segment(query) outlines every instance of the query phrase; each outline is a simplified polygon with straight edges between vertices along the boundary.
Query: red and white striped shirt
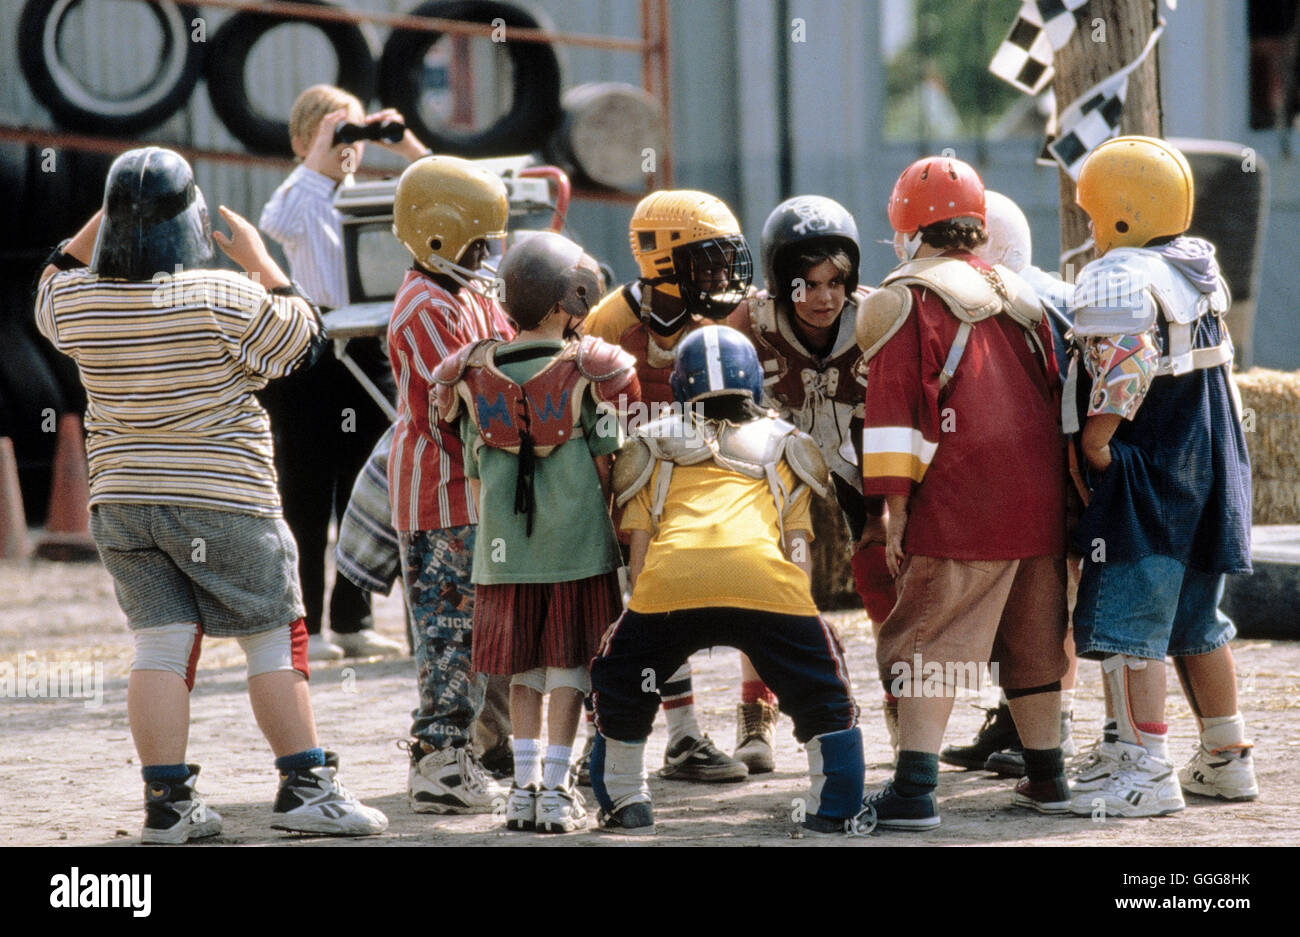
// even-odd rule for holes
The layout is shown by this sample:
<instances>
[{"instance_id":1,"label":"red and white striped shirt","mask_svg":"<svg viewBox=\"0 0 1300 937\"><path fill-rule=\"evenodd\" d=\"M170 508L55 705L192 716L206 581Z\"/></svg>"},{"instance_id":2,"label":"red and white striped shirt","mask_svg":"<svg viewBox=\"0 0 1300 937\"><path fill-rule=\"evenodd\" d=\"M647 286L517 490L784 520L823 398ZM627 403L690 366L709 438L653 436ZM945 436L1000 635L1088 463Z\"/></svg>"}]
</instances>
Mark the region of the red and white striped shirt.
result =
<instances>
[{"instance_id":1,"label":"red and white striped shirt","mask_svg":"<svg viewBox=\"0 0 1300 937\"><path fill-rule=\"evenodd\" d=\"M486 338L511 339L515 331L499 304L465 288L453 294L422 273L413 270L409 271L397 294L388 332L389 354L398 389L396 430L389 459L389 478L394 526L398 531L433 530L478 523L478 517L464 470L462 447L456 428L442 422L430 423L430 392L435 368L464 345Z\"/></svg>"}]
</instances>

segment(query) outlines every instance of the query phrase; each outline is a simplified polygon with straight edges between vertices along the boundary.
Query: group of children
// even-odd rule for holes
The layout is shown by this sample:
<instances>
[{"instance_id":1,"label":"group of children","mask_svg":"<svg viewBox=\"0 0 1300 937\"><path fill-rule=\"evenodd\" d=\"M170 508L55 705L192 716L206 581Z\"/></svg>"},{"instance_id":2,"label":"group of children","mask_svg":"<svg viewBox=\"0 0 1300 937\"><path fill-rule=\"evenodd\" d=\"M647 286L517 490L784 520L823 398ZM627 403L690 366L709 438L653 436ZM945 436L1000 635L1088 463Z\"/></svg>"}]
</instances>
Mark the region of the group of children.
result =
<instances>
[{"instance_id":1,"label":"group of children","mask_svg":"<svg viewBox=\"0 0 1300 937\"><path fill-rule=\"evenodd\" d=\"M874 290L860 286L857 223L839 203L816 195L783 201L765 223L760 252L766 290L753 290L750 252L734 216L718 198L690 190L657 191L638 204L629 231L640 278L605 295L597 261L559 234L521 237L492 272L483 265L508 224L506 190L497 175L454 156L416 157L397 183L393 231L414 260L395 301L386 341L398 416L358 478L344 525L340 570L367 589L387 588L400 567L421 693L411 732L408 795L416 813L490 812L504 803L508 829L567 834L589 824L578 776L588 774L603 830L633 834L655 831L643 752L657 708L666 709L670 735L663 776L728 781L771 769L777 709L789 715L809 759L808 834L935 828L939 750L956 686L898 682L898 665L996 663L1024 764L1013 802L1043 812L1153 816L1182 809L1182 790L1234 800L1257 796L1250 749L1236 704L1229 621L1217 610L1225 573L1249 571L1249 468L1231 387L1226 288L1207 242L1189 237L1193 181L1181 153L1159 140L1127 136L1101 145L1085 162L1078 189L1101 255L1071 289L1028 267L1028 245L989 244L988 199L975 169L951 157L920 159L899 177L887 210L901 264ZM276 826L341 834L379 833L387 821L336 783L337 758L317 745L307 689L307 635L293 539L281 518L267 418L251 393L313 360L323 341L315 305L271 262L253 226L223 209L234 236L216 242L262 282L213 271L206 210L184 160L162 149L126 153L111 172L103 212L50 258L36 306L42 332L77 361L87 387L94 532L136 639L128 709L146 780L145 842L179 842L220 832L221 822L193 790L197 766L184 763L189 695L201 633L238 636L248 655L250 697L282 774ZM840 642L811 599L811 499L833 493L850 531L854 583L873 624L895 770L891 783L864 798L864 742ZM1085 505L1072 540L1083 561L1072 630L1079 657L1102 660L1109 722L1084 771L1068 779L1062 748L1062 681L1073 669L1068 637L1067 487L1074 476ZM694 719L688 656L715 645L743 652L736 756L722 754ZM1165 743L1163 658L1172 655L1202 732L1199 751L1176 779ZM510 789L497 786L474 743L489 676L508 680ZM132 291L179 262L200 288L182 306L149 309ZM213 556L198 564L187 553L193 532L222 542L221 556L267 580L252 586ZM573 757L585 699L589 709L589 750ZM149 339L119 347L103 337L130 333ZM1074 321L1055 328L1054 298Z\"/></svg>"}]
</instances>

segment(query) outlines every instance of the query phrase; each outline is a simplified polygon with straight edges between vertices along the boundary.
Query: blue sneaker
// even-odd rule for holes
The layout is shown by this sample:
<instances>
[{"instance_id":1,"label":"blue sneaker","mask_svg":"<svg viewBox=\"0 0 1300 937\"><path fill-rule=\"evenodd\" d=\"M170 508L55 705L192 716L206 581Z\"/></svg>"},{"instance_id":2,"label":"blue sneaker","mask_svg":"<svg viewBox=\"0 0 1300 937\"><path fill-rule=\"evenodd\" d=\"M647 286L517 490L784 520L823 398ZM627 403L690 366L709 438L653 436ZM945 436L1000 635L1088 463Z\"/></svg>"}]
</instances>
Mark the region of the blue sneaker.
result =
<instances>
[{"instance_id":1,"label":"blue sneaker","mask_svg":"<svg viewBox=\"0 0 1300 937\"><path fill-rule=\"evenodd\" d=\"M864 807L873 808L877 827L883 829L921 831L937 828L941 822L933 792L912 797L904 797L895 791L891 782L865 799Z\"/></svg>"},{"instance_id":2,"label":"blue sneaker","mask_svg":"<svg viewBox=\"0 0 1300 937\"><path fill-rule=\"evenodd\" d=\"M833 836L869 836L877 826L877 819L872 804L864 802L863 808L856 816L848 818L831 818L816 814L805 817L801 825L804 834L818 837Z\"/></svg>"},{"instance_id":3,"label":"blue sneaker","mask_svg":"<svg viewBox=\"0 0 1300 937\"><path fill-rule=\"evenodd\" d=\"M649 802L635 801L608 811L601 810L598 817L598 827L601 831L629 835L654 835L655 829L652 806Z\"/></svg>"}]
</instances>

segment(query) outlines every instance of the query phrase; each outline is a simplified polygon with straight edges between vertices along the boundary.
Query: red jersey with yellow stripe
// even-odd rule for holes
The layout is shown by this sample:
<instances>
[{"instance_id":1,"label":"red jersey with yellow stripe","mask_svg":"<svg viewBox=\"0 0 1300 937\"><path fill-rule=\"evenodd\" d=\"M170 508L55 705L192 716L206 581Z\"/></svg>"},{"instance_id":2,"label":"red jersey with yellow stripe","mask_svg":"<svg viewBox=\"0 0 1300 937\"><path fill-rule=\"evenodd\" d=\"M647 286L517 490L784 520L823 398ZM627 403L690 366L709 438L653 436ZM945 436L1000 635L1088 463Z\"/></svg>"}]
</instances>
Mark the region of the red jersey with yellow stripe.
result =
<instances>
[{"instance_id":1,"label":"red jersey with yellow stripe","mask_svg":"<svg viewBox=\"0 0 1300 937\"><path fill-rule=\"evenodd\" d=\"M869 362L863 444L865 495L910 495L904 550L910 554L969 560L999 560L1064 553L1065 470L1063 437L1060 431L1056 363L1049 355L1046 361L1031 344L1025 331L1007 315L996 315L975 324L954 376L941 390L939 377L960 324L933 292L913 286L913 307L906 322ZM1045 319L1039 324L1040 342L1051 348L1050 327Z\"/></svg>"}]
</instances>

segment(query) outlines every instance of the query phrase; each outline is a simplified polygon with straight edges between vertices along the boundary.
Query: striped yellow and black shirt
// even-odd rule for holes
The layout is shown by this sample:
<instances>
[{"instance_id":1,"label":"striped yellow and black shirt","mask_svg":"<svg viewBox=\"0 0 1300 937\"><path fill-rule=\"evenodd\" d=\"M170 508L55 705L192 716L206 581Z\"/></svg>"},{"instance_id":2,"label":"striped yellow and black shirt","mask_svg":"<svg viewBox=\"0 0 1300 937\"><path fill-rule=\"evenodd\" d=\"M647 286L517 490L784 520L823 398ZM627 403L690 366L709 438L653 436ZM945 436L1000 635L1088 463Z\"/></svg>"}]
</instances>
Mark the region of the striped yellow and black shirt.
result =
<instances>
[{"instance_id":1,"label":"striped yellow and black shirt","mask_svg":"<svg viewBox=\"0 0 1300 937\"><path fill-rule=\"evenodd\" d=\"M75 359L87 394L86 429L92 503L137 502L182 504L270 516L281 514L269 420L253 392L289 373L302 358L319 326L304 304L291 297L273 296L245 275L223 270L187 271L149 283L102 279L85 269L58 272L41 284L36 303L37 326L58 350Z\"/></svg>"}]
</instances>

